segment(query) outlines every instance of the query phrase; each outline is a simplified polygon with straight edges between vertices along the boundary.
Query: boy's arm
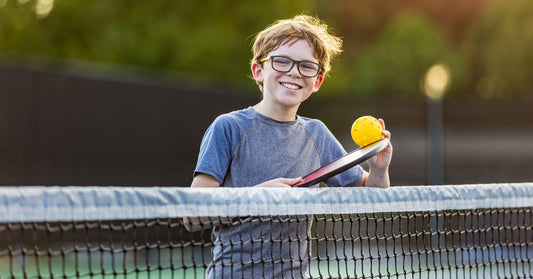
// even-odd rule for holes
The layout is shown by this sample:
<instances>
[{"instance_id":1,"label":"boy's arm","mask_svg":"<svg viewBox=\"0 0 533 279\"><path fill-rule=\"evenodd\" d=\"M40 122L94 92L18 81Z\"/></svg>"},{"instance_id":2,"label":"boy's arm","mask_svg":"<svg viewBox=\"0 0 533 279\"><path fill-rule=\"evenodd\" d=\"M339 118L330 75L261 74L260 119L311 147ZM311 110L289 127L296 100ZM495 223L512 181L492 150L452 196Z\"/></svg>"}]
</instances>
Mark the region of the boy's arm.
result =
<instances>
[{"instance_id":1,"label":"boy's arm","mask_svg":"<svg viewBox=\"0 0 533 279\"><path fill-rule=\"evenodd\" d=\"M384 188L388 188L390 185L389 173L388 168L390 164L392 158L393 148L390 142L391 134L389 130L385 130L385 124L383 120L379 119L380 122L384 130L382 131L383 137L389 139L389 143L388 146L375 156L369 159L367 162L369 166L369 172L364 171L363 177L359 185L360 186L380 187Z\"/></svg>"},{"instance_id":2,"label":"boy's arm","mask_svg":"<svg viewBox=\"0 0 533 279\"><path fill-rule=\"evenodd\" d=\"M390 185L390 181L388 171L388 169L384 170L370 170L370 172L368 172L364 171L362 180L361 181L359 185L360 186L379 187L384 188L388 188Z\"/></svg>"},{"instance_id":3,"label":"boy's arm","mask_svg":"<svg viewBox=\"0 0 533 279\"><path fill-rule=\"evenodd\" d=\"M222 218L217 218L217 219L209 217L184 217L183 220L184 225L187 230L192 232L201 230L202 229L207 229L220 224L222 220L216 220ZM191 187L220 187L220 184L213 176L202 173L197 173L199 174L195 175L191 184Z\"/></svg>"},{"instance_id":4,"label":"boy's arm","mask_svg":"<svg viewBox=\"0 0 533 279\"><path fill-rule=\"evenodd\" d=\"M231 222L231 218L227 217L184 217L183 220L184 225L187 230L192 232L213 227L222 223L226 223ZM220 187L220 183L213 177L209 175L201 173L198 173L193 179L191 187ZM254 187L288 187L301 181L301 177L296 178L279 178L270 180L257 185Z\"/></svg>"},{"instance_id":5,"label":"boy's arm","mask_svg":"<svg viewBox=\"0 0 533 279\"><path fill-rule=\"evenodd\" d=\"M220 183L213 177L210 175L202 173L197 173L199 174L195 175L191 184L191 187L220 187Z\"/></svg>"}]
</instances>

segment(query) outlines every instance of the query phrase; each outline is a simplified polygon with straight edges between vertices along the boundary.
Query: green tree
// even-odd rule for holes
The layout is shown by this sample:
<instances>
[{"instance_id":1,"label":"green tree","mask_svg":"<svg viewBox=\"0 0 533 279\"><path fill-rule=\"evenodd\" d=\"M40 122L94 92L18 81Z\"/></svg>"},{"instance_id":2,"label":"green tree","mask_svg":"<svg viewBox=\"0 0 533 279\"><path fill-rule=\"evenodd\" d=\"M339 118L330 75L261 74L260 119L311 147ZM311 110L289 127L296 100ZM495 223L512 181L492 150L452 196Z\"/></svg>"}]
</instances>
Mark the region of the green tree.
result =
<instances>
[{"instance_id":1,"label":"green tree","mask_svg":"<svg viewBox=\"0 0 533 279\"><path fill-rule=\"evenodd\" d=\"M428 69L436 63L443 63L448 65L451 70L452 78L451 92L456 92L464 86L466 72L466 64L460 54L444 38L435 25L425 18L414 14L406 14L397 18L379 35L374 45L360 55L358 61L355 62L355 67L352 79L351 90L349 94L362 96L367 95L392 95L411 96L420 94L420 80Z\"/></svg>"},{"instance_id":2,"label":"green tree","mask_svg":"<svg viewBox=\"0 0 533 279\"><path fill-rule=\"evenodd\" d=\"M187 82L200 82L204 84L211 81L224 81L230 85L255 88L254 83L249 80L249 62L254 34L276 19L291 17L296 14L313 11L315 0L286 1L282 0L264 1L226 0L171 0L132 1L125 0L101 1L89 1L55 0L51 12L46 16L37 16L35 12L38 0L31 0L23 4L14 0L8 0L0 10L0 55L7 56L40 57L58 63L77 61L87 61L104 62L107 68L120 67L123 71L125 66L151 70L155 70L160 74L183 79Z\"/></svg>"},{"instance_id":3,"label":"green tree","mask_svg":"<svg viewBox=\"0 0 533 279\"><path fill-rule=\"evenodd\" d=\"M530 95L533 90L533 85L531 81L533 77L532 67L533 63L533 15L533 1L527 0L515 0L511 1L492 1L490 5L486 10L478 25L473 29L468 47L473 71L473 92L480 96L487 97L506 97Z\"/></svg>"}]
</instances>

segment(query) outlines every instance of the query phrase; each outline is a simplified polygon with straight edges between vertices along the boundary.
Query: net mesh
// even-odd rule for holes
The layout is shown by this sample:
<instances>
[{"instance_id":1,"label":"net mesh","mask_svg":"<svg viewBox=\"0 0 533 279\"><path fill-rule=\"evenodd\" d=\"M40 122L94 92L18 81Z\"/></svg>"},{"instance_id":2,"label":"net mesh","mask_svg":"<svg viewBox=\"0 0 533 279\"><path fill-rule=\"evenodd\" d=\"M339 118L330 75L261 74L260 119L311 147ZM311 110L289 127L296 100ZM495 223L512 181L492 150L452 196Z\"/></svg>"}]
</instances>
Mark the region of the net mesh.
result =
<instances>
[{"instance_id":1,"label":"net mesh","mask_svg":"<svg viewBox=\"0 0 533 279\"><path fill-rule=\"evenodd\" d=\"M95 187L90 189L33 187L1 188L0 194L0 278L206 278L352 278L533 278L533 184L523 184L450 186L437 188L424 186L381 189L233 189L210 192L203 189L129 188ZM380 197L369 201L356 201L362 195ZM129 191L135 198L123 199L123 191ZM429 188L433 188L427 196L419 196ZM90 204L79 201L86 200L100 200ZM483 205L487 201L498 206ZM464 190L473 191L464 197ZM391 207L401 208L392 212Z\"/></svg>"}]
</instances>

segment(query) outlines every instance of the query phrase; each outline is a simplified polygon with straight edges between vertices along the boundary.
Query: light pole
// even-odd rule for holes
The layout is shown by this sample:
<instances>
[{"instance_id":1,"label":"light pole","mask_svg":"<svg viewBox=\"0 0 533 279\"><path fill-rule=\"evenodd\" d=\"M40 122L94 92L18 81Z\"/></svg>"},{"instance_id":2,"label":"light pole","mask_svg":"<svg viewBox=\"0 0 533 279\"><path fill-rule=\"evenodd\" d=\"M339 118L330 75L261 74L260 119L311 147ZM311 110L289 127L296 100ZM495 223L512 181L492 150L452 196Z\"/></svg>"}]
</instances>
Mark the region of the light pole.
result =
<instances>
[{"instance_id":1,"label":"light pole","mask_svg":"<svg viewBox=\"0 0 533 279\"><path fill-rule=\"evenodd\" d=\"M428 70L423 79L422 84L423 91L427 98L427 129L429 141L428 142L428 182L430 185L443 184L443 108L442 101L444 94L448 87L450 80L450 72L447 66L443 64L435 64Z\"/></svg>"}]
</instances>

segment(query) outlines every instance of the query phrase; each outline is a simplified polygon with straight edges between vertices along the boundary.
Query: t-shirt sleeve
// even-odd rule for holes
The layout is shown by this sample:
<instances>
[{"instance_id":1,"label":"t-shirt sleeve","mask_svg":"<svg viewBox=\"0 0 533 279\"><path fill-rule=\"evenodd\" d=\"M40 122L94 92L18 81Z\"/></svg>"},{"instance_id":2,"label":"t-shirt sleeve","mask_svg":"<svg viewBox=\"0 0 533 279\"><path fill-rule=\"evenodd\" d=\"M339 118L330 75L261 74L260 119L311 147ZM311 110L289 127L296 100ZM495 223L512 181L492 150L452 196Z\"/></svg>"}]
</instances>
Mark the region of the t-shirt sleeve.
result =
<instances>
[{"instance_id":1,"label":"t-shirt sleeve","mask_svg":"<svg viewBox=\"0 0 533 279\"><path fill-rule=\"evenodd\" d=\"M233 136L230 117L222 115L220 116L209 126L204 135L201 144L198 159L194 174L202 173L210 175L222 184L225 176L231 163L231 145Z\"/></svg>"}]
</instances>

